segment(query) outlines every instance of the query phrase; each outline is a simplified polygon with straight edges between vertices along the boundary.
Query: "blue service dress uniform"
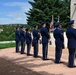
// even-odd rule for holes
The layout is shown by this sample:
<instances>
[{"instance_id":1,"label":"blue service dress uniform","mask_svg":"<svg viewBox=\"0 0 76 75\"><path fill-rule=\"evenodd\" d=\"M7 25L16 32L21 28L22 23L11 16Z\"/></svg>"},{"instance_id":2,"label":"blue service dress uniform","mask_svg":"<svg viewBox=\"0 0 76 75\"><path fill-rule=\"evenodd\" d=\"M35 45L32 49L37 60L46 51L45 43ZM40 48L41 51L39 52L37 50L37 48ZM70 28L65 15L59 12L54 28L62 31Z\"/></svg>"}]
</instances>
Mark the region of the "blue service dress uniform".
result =
<instances>
[{"instance_id":1,"label":"blue service dress uniform","mask_svg":"<svg viewBox=\"0 0 76 75\"><path fill-rule=\"evenodd\" d=\"M48 35L48 30L44 27L42 27L40 31L41 32L42 40L42 50L43 58L41 59L46 60L47 59L48 47L48 41L50 37L49 33Z\"/></svg>"},{"instance_id":2,"label":"blue service dress uniform","mask_svg":"<svg viewBox=\"0 0 76 75\"><path fill-rule=\"evenodd\" d=\"M26 38L27 50L27 55L30 55L30 51L32 39L31 34L28 32L26 32Z\"/></svg>"},{"instance_id":3,"label":"blue service dress uniform","mask_svg":"<svg viewBox=\"0 0 76 75\"><path fill-rule=\"evenodd\" d=\"M19 52L19 47L20 37L20 33L17 29L15 32L15 36L16 46L16 52Z\"/></svg>"},{"instance_id":4,"label":"blue service dress uniform","mask_svg":"<svg viewBox=\"0 0 76 75\"><path fill-rule=\"evenodd\" d=\"M25 32L22 30L20 30L20 35L21 47L21 54L24 54L25 44L25 40L26 36L25 38Z\"/></svg>"},{"instance_id":5,"label":"blue service dress uniform","mask_svg":"<svg viewBox=\"0 0 76 75\"><path fill-rule=\"evenodd\" d=\"M64 37L62 32L60 28L56 28L53 33L55 40L55 44L56 48L55 51L56 49L55 54L55 63L59 63L60 61L61 56L62 52L62 48L64 40Z\"/></svg>"},{"instance_id":6,"label":"blue service dress uniform","mask_svg":"<svg viewBox=\"0 0 76 75\"><path fill-rule=\"evenodd\" d=\"M71 67L75 66L74 65L74 60L76 48L76 29L72 28L74 27L69 27L66 32L66 33L68 40L68 44L69 56L68 66Z\"/></svg>"},{"instance_id":7,"label":"blue service dress uniform","mask_svg":"<svg viewBox=\"0 0 76 75\"><path fill-rule=\"evenodd\" d=\"M38 41L40 37L39 33L38 35L38 30L36 29L34 29L32 33L33 35L33 39L32 43L34 48L34 57L38 57Z\"/></svg>"},{"instance_id":8,"label":"blue service dress uniform","mask_svg":"<svg viewBox=\"0 0 76 75\"><path fill-rule=\"evenodd\" d=\"M64 41L63 40L62 49L65 49ZM60 29L62 32L62 33L64 37L64 31L61 27ZM65 38L63 38L63 39L64 39Z\"/></svg>"}]
</instances>

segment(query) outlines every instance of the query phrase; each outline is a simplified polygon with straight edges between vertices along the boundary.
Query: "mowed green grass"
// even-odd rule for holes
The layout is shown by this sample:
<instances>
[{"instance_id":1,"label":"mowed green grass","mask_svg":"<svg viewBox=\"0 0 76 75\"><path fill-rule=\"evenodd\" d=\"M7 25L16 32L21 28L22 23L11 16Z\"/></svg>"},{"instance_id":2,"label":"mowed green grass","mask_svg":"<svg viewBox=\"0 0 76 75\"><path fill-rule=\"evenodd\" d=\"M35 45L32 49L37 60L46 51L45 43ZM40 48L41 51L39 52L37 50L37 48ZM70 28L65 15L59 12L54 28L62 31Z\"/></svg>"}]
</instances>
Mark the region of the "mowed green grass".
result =
<instances>
[{"instance_id":1,"label":"mowed green grass","mask_svg":"<svg viewBox=\"0 0 76 75\"><path fill-rule=\"evenodd\" d=\"M5 44L0 44L0 49L8 48L13 47L15 47L15 43L7 43Z\"/></svg>"}]
</instances>

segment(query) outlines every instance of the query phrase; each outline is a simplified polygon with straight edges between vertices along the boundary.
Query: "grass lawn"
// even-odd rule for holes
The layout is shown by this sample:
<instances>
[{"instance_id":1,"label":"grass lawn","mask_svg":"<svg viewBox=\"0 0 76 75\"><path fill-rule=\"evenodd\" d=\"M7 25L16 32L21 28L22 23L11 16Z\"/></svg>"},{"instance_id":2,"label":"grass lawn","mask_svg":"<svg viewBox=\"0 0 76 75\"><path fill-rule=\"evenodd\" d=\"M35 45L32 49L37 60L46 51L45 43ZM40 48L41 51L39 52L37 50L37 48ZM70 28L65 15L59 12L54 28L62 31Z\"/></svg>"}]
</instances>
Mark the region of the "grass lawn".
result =
<instances>
[{"instance_id":1,"label":"grass lawn","mask_svg":"<svg viewBox=\"0 0 76 75\"><path fill-rule=\"evenodd\" d=\"M7 43L5 44L0 44L0 49L8 48L13 47L15 47L15 43Z\"/></svg>"}]
</instances>

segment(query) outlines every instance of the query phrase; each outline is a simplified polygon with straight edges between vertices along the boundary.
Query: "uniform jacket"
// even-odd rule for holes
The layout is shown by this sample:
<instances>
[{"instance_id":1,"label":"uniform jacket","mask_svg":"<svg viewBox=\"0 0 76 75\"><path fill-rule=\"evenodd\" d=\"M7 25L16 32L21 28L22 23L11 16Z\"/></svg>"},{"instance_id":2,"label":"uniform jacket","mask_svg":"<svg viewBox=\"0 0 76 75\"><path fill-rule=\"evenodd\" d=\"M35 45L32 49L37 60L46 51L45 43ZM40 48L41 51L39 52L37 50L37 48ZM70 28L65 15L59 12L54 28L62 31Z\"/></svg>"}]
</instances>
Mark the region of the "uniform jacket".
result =
<instances>
[{"instance_id":1,"label":"uniform jacket","mask_svg":"<svg viewBox=\"0 0 76 75\"><path fill-rule=\"evenodd\" d=\"M28 32L27 31L25 35L26 37L26 44L31 44L32 40L31 34Z\"/></svg>"},{"instance_id":2,"label":"uniform jacket","mask_svg":"<svg viewBox=\"0 0 76 75\"><path fill-rule=\"evenodd\" d=\"M50 34L49 36L48 31L45 27L42 27L40 31L41 33L42 39L42 43L48 43L48 39L50 38Z\"/></svg>"},{"instance_id":3,"label":"uniform jacket","mask_svg":"<svg viewBox=\"0 0 76 75\"><path fill-rule=\"evenodd\" d=\"M54 34L55 42L56 46L62 47L62 45L64 41L64 37L61 29L57 28L54 30L53 36Z\"/></svg>"},{"instance_id":4,"label":"uniform jacket","mask_svg":"<svg viewBox=\"0 0 76 75\"><path fill-rule=\"evenodd\" d=\"M22 30L20 30L20 40L21 42L25 42L25 32Z\"/></svg>"},{"instance_id":5,"label":"uniform jacket","mask_svg":"<svg viewBox=\"0 0 76 75\"><path fill-rule=\"evenodd\" d=\"M71 27L69 27L66 32L66 33L68 40L68 48L76 48L76 29L75 29Z\"/></svg>"},{"instance_id":6,"label":"uniform jacket","mask_svg":"<svg viewBox=\"0 0 76 75\"><path fill-rule=\"evenodd\" d=\"M20 41L20 33L17 29L15 32L15 41Z\"/></svg>"},{"instance_id":7,"label":"uniform jacket","mask_svg":"<svg viewBox=\"0 0 76 75\"><path fill-rule=\"evenodd\" d=\"M34 29L32 33L33 35L33 42L34 44L38 43L38 41L40 37L39 33L38 35L38 30Z\"/></svg>"}]
</instances>

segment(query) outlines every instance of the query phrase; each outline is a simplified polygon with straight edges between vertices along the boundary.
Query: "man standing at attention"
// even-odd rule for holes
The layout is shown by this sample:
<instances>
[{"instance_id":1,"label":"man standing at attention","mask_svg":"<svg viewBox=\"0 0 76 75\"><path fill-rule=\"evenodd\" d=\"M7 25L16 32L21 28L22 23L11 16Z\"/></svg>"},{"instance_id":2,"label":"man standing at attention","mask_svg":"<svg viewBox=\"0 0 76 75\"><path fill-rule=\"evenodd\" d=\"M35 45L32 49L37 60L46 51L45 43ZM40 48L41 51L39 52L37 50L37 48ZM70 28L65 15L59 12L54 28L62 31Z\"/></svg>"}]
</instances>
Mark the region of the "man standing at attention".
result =
<instances>
[{"instance_id":1,"label":"man standing at attention","mask_svg":"<svg viewBox=\"0 0 76 75\"><path fill-rule=\"evenodd\" d=\"M21 26L20 29L20 35L21 47L21 54L24 54L25 44L25 30L24 26Z\"/></svg>"},{"instance_id":2,"label":"man standing at attention","mask_svg":"<svg viewBox=\"0 0 76 75\"><path fill-rule=\"evenodd\" d=\"M66 33L68 40L68 47L69 53L69 57L68 60L69 58L68 63L68 67L73 68L74 66L74 61L76 48L76 29L72 28L74 27L74 20L72 20L67 24L69 24L69 28L67 29Z\"/></svg>"},{"instance_id":3,"label":"man standing at attention","mask_svg":"<svg viewBox=\"0 0 76 75\"><path fill-rule=\"evenodd\" d=\"M41 32L42 40L42 50L43 58L41 59L46 60L47 60L48 48L48 41L50 38L50 36L47 29L46 28L46 23L44 22L40 23L42 24L42 27L40 31Z\"/></svg>"},{"instance_id":4,"label":"man standing at attention","mask_svg":"<svg viewBox=\"0 0 76 75\"><path fill-rule=\"evenodd\" d=\"M38 29L38 25L35 24L34 27L32 34L33 34L33 40L32 44L33 42L34 52L34 56L35 58L38 57L38 41L40 37L40 36L37 29Z\"/></svg>"},{"instance_id":5,"label":"man standing at attention","mask_svg":"<svg viewBox=\"0 0 76 75\"><path fill-rule=\"evenodd\" d=\"M55 47L56 45L55 52L55 63L58 63L56 64L60 63L60 59L62 54L62 48L64 40L64 37L62 32L60 28L60 22L57 22L55 25L56 29L55 29L53 34L55 39Z\"/></svg>"},{"instance_id":6,"label":"man standing at attention","mask_svg":"<svg viewBox=\"0 0 76 75\"><path fill-rule=\"evenodd\" d=\"M27 50L27 56L31 55L30 54L31 45L32 39L31 35L30 30L29 28L26 28L26 38Z\"/></svg>"},{"instance_id":7,"label":"man standing at attention","mask_svg":"<svg viewBox=\"0 0 76 75\"><path fill-rule=\"evenodd\" d=\"M20 34L19 27L16 27L15 35L16 47L16 53L19 52L19 46L20 38Z\"/></svg>"}]
</instances>

